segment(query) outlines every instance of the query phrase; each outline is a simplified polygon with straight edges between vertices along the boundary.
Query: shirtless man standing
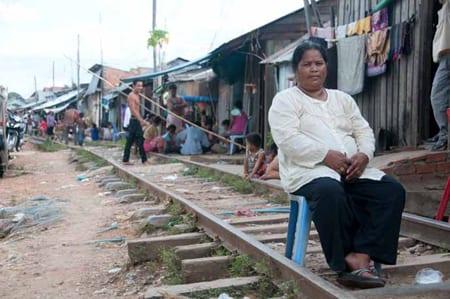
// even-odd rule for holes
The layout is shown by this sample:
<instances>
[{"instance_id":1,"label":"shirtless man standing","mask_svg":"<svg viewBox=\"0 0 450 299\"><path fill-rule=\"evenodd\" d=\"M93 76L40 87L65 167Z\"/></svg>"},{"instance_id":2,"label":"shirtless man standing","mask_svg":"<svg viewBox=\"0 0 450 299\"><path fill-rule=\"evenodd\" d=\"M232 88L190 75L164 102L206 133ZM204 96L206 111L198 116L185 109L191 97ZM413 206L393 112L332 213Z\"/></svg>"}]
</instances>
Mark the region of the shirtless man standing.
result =
<instances>
[{"instance_id":1,"label":"shirtless man standing","mask_svg":"<svg viewBox=\"0 0 450 299\"><path fill-rule=\"evenodd\" d=\"M143 144L144 140L143 135L143 131L142 127L148 125L148 122L144 120L140 113L140 98L139 94L143 91L143 81L134 81L132 86L134 90L129 94L127 99L129 108L130 108L131 116L128 128L128 135L124 151L123 158L123 164L130 164L129 160L130 156L130 150L133 143L136 142L136 144L139 149L140 154L142 163L146 163L147 159Z\"/></svg>"},{"instance_id":2,"label":"shirtless man standing","mask_svg":"<svg viewBox=\"0 0 450 299\"><path fill-rule=\"evenodd\" d=\"M79 118L79 111L73 106L71 107L65 111L64 116L63 122L64 124L64 129L63 138L66 145L68 144L69 140L69 134L71 130L73 135L75 135L75 125L77 122ZM77 142L75 137L74 140L76 146Z\"/></svg>"}]
</instances>

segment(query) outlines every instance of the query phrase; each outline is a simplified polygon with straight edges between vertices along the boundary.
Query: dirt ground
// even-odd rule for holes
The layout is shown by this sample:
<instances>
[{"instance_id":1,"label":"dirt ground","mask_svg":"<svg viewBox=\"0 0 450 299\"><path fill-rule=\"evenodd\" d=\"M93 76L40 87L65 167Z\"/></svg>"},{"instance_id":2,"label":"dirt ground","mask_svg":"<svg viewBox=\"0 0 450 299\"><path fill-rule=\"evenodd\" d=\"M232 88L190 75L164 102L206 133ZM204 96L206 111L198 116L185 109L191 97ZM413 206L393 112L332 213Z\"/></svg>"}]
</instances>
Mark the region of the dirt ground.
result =
<instances>
[{"instance_id":1,"label":"dirt ground","mask_svg":"<svg viewBox=\"0 0 450 299\"><path fill-rule=\"evenodd\" d=\"M128 260L125 244L106 243L98 244L89 241L119 237L135 238L134 233L126 219L131 212L128 207L121 206L93 181L79 182L75 177L82 172L75 170L75 164L69 164L70 151L66 150L53 153L38 152L29 144L25 150L15 155L16 159L12 161L12 169L0 183L0 207L12 206L38 195L43 195L62 203L62 220L43 226L34 227L12 235L0 240L0 298L63 298L122 297L137 298L142 290L143 279L149 276L145 269L130 269L127 264ZM119 228L105 233L97 233L117 221Z\"/></svg>"}]
</instances>

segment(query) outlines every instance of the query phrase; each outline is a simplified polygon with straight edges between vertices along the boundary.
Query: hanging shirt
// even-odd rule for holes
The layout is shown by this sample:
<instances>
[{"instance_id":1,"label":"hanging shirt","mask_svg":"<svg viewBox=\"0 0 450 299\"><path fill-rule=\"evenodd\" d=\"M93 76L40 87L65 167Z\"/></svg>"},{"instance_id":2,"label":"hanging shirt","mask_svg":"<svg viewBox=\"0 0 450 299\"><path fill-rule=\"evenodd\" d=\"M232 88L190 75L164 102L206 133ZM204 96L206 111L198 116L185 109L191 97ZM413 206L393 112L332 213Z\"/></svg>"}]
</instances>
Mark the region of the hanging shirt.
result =
<instances>
[{"instance_id":1,"label":"hanging shirt","mask_svg":"<svg viewBox=\"0 0 450 299\"><path fill-rule=\"evenodd\" d=\"M238 135L247 133L245 131L245 130L247 126L248 118L248 117L244 111L241 111L240 115L236 116L233 116L231 126L230 132L233 134Z\"/></svg>"},{"instance_id":2,"label":"hanging shirt","mask_svg":"<svg viewBox=\"0 0 450 299\"><path fill-rule=\"evenodd\" d=\"M308 96L297 87L293 87L282 91L277 94L269 111L269 121L273 138L279 149L278 153L281 182L287 192L292 193L316 178L325 177L341 180L340 174L325 165L323 161L329 150L336 150L350 157L359 152L366 154L370 161L373 157L375 146L375 140L373 132L368 123L362 116L358 107L352 97L338 90L326 90L328 96L326 101L321 101ZM366 179L379 180L385 175L382 171L367 166L360 178Z\"/></svg>"},{"instance_id":3,"label":"hanging shirt","mask_svg":"<svg viewBox=\"0 0 450 299\"><path fill-rule=\"evenodd\" d=\"M324 39L334 39L335 37L334 27L327 27L323 28L319 27L311 27L311 34L312 36Z\"/></svg>"},{"instance_id":4,"label":"hanging shirt","mask_svg":"<svg viewBox=\"0 0 450 299\"><path fill-rule=\"evenodd\" d=\"M389 25L388 13L388 9L386 8L376 12L372 15L371 22L372 32L373 32L387 28Z\"/></svg>"},{"instance_id":5,"label":"hanging shirt","mask_svg":"<svg viewBox=\"0 0 450 299\"><path fill-rule=\"evenodd\" d=\"M351 96L362 92L364 86L365 64L365 49L366 35L361 36L355 36L339 40L337 44L338 64L338 89L350 94Z\"/></svg>"},{"instance_id":6,"label":"hanging shirt","mask_svg":"<svg viewBox=\"0 0 450 299\"><path fill-rule=\"evenodd\" d=\"M390 46L389 41L389 32L387 28L386 29L377 31L369 34L367 39L366 46L367 58L366 56L367 64L367 75L370 77L378 76L386 72L387 66L386 64L387 62L389 51Z\"/></svg>"},{"instance_id":7,"label":"hanging shirt","mask_svg":"<svg viewBox=\"0 0 450 299\"><path fill-rule=\"evenodd\" d=\"M369 16L367 17L357 21L355 25L355 30L354 28L355 34L360 35L366 34L370 32L371 32L371 16Z\"/></svg>"},{"instance_id":8,"label":"hanging shirt","mask_svg":"<svg viewBox=\"0 0 450 299\"><path fill-rule=\"evenodd\" d=\"M352 22L347 25L347 36L352 36L356 34L356 22Z\"/></svg>"},{"instance_id":9,"label":"hanging shirt","mask_svg":"<svg viewBox=\"0 0 450 299\"><path fill-rule=\"evenodd\" d=\"M128 127L130 122L131 116L131 111L129 107L127 106L125 110L124 116L123 127L126 128Z\"/></svg>"},{"instance_id":10,"label":"hanging shirt","mask_svg":"<svg viewBox=\"0 0 450 299\"><path fill-rule=\"evenodd\" d=\"M434 37L433 44L433 59L435 63L439 62L440 55L444 51L450 53L450 0L442 0L443 4L442 8L438 12L438 23L436 32Z\"/></svg>"},{"instance_id":11,"label":"hanging shirt","mask_svg":"<svg viewBox=\"0 0 450 299\"><path fill-rule=\"evenodd\" d=\"M337 27L336 28L335 32L336 30L335 36L336 34L336 39L346 38L344 37L346 37L347 29L347 25L342 25Z\"/></svg>"}]
</instances>

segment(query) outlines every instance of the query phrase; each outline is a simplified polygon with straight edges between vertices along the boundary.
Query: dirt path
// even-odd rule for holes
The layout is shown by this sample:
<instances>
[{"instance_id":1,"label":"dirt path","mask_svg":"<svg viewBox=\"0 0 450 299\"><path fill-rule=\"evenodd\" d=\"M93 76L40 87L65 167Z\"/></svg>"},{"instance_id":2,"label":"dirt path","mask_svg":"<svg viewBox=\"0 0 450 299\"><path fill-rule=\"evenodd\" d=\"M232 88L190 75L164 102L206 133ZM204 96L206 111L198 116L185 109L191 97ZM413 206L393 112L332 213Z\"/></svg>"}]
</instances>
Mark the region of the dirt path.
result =
<instances>
[{"instance_id":1,"label":"dirt path","mask_svg":"<svg viewBox=\"0 0 450 299\"><path fill-rule=\"evenodd\" d=\"M133 233L125 219L129 211L115 202L113 198L100 194L105 191L101 189L93 182L77 182L76 177L80 172L75 171L75 165L69 163L69 150L52 153L44 153L29 148L18 154L12 165L17 170L9 173L16 174L26 171L30 173L14 177L7 177L0 181L0 207L15 205L34 196L43 195L61 202L63 213L62 220L44 227L35 228L5 239L0 239L0 298L83 298L102 297L109 298L117 296L135 298L138 291L134 285L133 276L127 275L126 281L114 277L120 274L110 270L115 268L125 270L127 261L126 247L120 244L93 244L88 242L92 240L104 239L121 236L132 237ZM119 222L119 229L99 234L98 231L110 225L113 222Z\"/></svg>"}]
</instances>

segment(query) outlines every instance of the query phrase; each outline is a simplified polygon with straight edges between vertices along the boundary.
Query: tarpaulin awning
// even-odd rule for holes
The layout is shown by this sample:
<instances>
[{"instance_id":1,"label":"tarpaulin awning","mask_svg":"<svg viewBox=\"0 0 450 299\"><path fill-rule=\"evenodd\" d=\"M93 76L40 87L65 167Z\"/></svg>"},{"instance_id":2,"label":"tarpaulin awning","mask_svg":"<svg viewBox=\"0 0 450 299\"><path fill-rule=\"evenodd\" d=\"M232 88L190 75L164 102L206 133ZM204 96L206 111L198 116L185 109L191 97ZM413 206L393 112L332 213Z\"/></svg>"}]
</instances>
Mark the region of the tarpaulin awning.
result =
<instances>
[{"instance_id":1,"label":"tarpaulin awning","mask_svg":"<svg viewBox=\"0 0 450 299\"><path fill-rule=\"evenodd\" d=\"M183 99L187 102L191 103L206 102L204 103L212 102L216 102L217 100L218 99L207 96L182 96Z\"/></svg>"},{"instance_id":2,"label":"tarpaulin awning","mask_svg":"<svg viewBox=\"0 0 450 299\"><path fill-rule=\"evenodd\" d=\"M77 98L75 98L70 101L62 105L52 108L45 109L43 110L47 113L52 112L55 114L56 114L62 111L68 107L71 104L77 101Z\"/></svg>"},{"instance_id":3,"label":"tarpaulin awning","mask_svg":"<svg viewBox=\"0 0 450 299\"><path fill-rule=\"evenodd\" d=\"M260 64L277 64L286 62L290 62L292 59L293 53L297 47L298 46L305 40L309 38L309 37L308 33L299 39L290 44L261 61Z\"/></svg>"}]
</instances>

